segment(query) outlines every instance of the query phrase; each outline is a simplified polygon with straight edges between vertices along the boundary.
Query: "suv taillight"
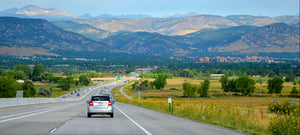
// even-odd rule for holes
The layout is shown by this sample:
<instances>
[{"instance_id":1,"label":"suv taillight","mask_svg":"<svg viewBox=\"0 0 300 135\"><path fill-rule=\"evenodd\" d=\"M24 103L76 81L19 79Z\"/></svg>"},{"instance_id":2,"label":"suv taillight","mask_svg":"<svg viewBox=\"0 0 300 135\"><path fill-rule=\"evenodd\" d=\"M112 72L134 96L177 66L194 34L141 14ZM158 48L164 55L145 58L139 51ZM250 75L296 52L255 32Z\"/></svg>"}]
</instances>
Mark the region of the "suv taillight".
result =
<instances>
[{"instance_id":1,"label":"suv taillight","mask_svg":"<svg viewBox=\"0 0 300 135\"><path fill-rule=\"evenodd\" d=\"M108 101L108 106L112 106L112 101Z\"/></svg>"},{"instance_id":2,"label":"suv taillight","mask_svg":"<svg viewBox=\"0 0 300 135\"><path fill-rule=\"evenodd\" d=\"M89 106L93 106L93 102L92 99L89 103Z\"/></svg>"}]
</instances>

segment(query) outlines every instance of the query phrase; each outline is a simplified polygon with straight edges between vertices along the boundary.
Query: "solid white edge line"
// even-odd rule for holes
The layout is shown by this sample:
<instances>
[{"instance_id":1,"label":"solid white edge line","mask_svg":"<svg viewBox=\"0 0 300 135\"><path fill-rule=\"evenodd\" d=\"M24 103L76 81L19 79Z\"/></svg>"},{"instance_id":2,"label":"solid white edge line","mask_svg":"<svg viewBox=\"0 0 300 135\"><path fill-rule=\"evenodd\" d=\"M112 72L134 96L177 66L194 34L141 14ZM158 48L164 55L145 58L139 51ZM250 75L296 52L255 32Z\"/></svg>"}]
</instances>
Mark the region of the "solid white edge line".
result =
<instances>
[{"instance_id":1,"label":"solid white edge line","mask_svg":"<svg viewBox=\"0 0 300 135\"><path fill-rule=\"evenodd\" d=\"M143 130L143 132L147 135L153 135L151 133L141 126L127 115L121 110L117 107L115 105L115 108L119 111L133 123L137 126L142 130Z\"/></svg>"}]
</instances>

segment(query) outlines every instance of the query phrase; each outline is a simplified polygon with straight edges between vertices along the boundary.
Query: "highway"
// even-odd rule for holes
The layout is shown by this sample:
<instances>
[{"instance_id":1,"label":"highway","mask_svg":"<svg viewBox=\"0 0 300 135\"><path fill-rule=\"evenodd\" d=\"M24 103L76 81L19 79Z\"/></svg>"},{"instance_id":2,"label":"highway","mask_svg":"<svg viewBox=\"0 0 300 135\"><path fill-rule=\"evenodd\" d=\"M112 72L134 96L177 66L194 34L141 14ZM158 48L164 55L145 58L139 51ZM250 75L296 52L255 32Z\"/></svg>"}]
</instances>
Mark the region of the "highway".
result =
<instances>
[{"instance_id":1,"label":"highway","mask_svg":"<svg viewBox=\"0 0 300 135\"><path fill-rule=\"evenodd\" d=\"M100 87L94 92L93 92L81 101L60 103L28 105L24 106L6 107L0 108L0 135L16 135L55 134L61 135L70 134L92 134L115 135L191 135L226 135L245 134L232 130L208 124L174 116L167 114L124 103L116 102L114 105L114 118L104 115L95 115L91 118L87 118L87 105L86 101L89 99L91 94L98 93L105 88ZM117 84L109 84L104 91L110 92Z\"/></svg>"}]
</instances>

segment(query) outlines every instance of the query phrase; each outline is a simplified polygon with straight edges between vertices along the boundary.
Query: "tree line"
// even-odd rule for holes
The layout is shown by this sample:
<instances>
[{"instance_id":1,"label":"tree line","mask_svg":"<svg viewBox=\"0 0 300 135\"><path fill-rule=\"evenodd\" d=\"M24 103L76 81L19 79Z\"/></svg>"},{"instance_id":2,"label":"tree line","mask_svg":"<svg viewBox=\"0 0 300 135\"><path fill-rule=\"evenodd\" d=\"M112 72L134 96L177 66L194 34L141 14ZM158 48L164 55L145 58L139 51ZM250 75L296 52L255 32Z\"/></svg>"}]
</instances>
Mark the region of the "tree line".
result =
<instances>
[{"instance_id":1,"label":"tree line","mask_svg":"<svg viewBox=\"0 0 300 135\"><path fill-rule=\"evenodd\" d=\"M246 76L242 76L236 79L228 79L230 78L226 75L224 76L222 76L219 81L221 84L222 88L224 92L241 92L242 96L247 96L247 95L251 96L254 91L256 82L255 80L250 78ZM268 79L268 83L267 90L268 88L268 93L273 94L273 93L280 94L283 88L284 79L283 79L279 77L273 77L275 78ZM296 88L296 86L294 86L290 94L299 94L299 92ZM298 82L300 86L300 81L298 81Z\"/></svg>"},{"instance_id":2,"label":"tree line","mask_svg":"<svg viewBox=\"0 0 300 135\"><path fill-rule=\"evenodd\" d=\"M56 76L55 77L53 73L48 72L44 65L42 64L35 65L32 69L29 66L25 65L18 64L12 69L14 70L0 70L0 98L2 98L15 97L16 95L17 90L23 90L23 97L49 96L51 95L51 87L50 89L46 87L40 87L38 90L36 86L35 87L33 82L55 83L62 91L68 91L73 86L78 86L80 85L85 86L92 85L91 78L99 77L103 77L105 76L101 73L97 73L96 71L91 71L90 73L82 74L75 74L69 75L66 77L60 77ZM22 80L25 82L21 83L17 82L17 80Z\"/></svg>"},{"instance_id":3,"label":"tree line","mask_svg":"<svg viewBox=\"0 0 300 135\"><path fill-rule=\"evenodd\" d=\"M155 80L151 82L152 81L146 80L139 80L134 82L131 86L132 86L132 90L135 91L141 91L145 90L158 89L160 90L164 88L167 83L166 80L168 78L168 74L162 73L159 74L158 73L156 77L155 75Z\"/></svg>"}]
</instances>

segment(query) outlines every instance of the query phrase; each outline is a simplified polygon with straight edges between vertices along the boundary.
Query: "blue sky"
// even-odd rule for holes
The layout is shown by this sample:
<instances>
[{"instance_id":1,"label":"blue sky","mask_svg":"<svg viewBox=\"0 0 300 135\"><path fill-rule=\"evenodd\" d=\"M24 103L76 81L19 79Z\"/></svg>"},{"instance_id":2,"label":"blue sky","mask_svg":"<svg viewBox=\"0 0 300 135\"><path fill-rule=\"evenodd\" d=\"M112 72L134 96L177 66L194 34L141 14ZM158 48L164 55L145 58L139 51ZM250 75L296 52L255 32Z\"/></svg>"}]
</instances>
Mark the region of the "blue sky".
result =
<instances>
[{"instance_id":1,"label":"blue sky","mask_svg":"<svg viewBox=\"0 0 300 135\"><path fill-rule=\"evenodd\" d=\"M120 15L133 14L146 14L158 17L179 13L183 13L196 12L202 14L209 14L225 16L230 15L244 15L267 16L272 16L270 17L285 15L294 15L299 12L299 0L0 0L0 11L11 8L15 7L20 8L27 5L34 5L38 6L42 8L53 8L61 10L80 15L87 13L93 16L104 14Z\"/></svg>"}]
</instances>

